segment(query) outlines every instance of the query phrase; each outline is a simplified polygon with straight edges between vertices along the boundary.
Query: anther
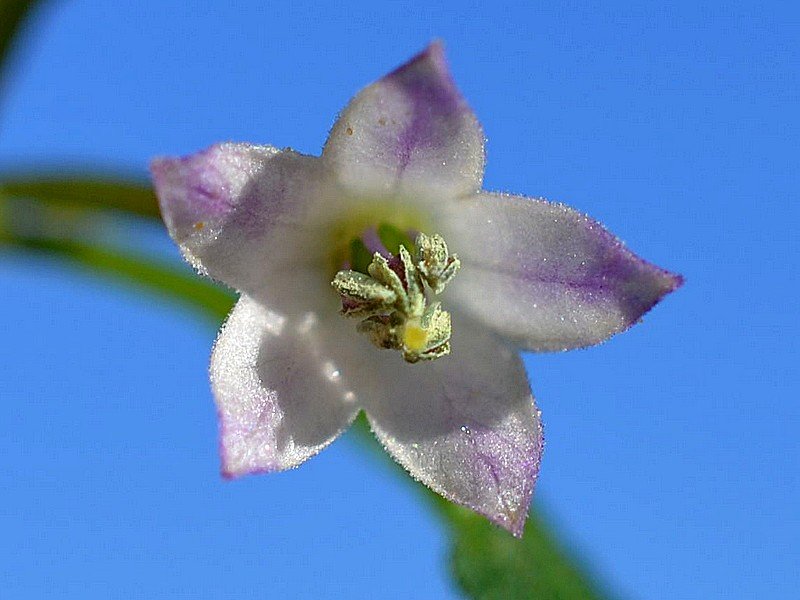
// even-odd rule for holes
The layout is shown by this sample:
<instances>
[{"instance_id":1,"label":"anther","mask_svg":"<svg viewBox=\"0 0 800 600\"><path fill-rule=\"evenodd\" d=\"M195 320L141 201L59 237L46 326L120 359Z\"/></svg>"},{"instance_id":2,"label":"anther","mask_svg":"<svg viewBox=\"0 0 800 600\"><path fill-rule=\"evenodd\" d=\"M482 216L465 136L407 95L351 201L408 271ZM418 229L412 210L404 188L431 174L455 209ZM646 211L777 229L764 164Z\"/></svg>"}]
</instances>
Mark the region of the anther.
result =
<instances>
[{"instance_id":1,"label":"anther","mask_svg":"<svg viewBox=\"0 0 800 600\"><path fill-rule=\"evenodd\" d=\"M456 255L451 255L443 238L439 235L429 236L419 233L414 244L407 242L409 238L383 226L381 238L394 254L389 258L375 251L369 264L364 267L365 260L359 257L359 270L348 269L337 272L331 284L342 298L342 315L363 318L357 329L366 335L376 347L399 350L407 362L413 363L423 360L432 360L450 353L451 322L450 314L442 309L440 302L428 303L427 293L440 294L458 270L461 264ZM354 242L351 246L363 255L363 243Z\"/></svg>"}]
</instances>

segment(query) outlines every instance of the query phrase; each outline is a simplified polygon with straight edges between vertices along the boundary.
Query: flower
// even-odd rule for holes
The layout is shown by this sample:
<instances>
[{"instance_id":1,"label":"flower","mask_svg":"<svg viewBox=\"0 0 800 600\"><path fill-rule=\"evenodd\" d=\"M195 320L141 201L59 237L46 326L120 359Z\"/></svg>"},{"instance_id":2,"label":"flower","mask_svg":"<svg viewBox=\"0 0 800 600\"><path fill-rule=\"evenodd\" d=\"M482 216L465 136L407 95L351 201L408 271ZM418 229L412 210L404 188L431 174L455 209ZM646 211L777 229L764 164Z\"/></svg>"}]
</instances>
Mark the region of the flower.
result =
<instances>
[{"instance_id":1,"label":"flower","mask_svg":"<svg viewBox=\"0 0 800 600\"><path fill-rule=\"evenodd\" d=\"M481 191L484 156L484 133L448 73L441 45L433 44L412 60L360 92L338 117L320 157L244 143L222 143L185 158L156 158L151 167L165 223L187 259L202 273L236 288L242 295L219 334L211 359L210 375L220 422L222 469L226 477L294 468L332 442L363 409L376 436L387 450L413 476L449 500L469 507L517 535L521 535L539 466L543 442L541 423L518 350L559 351L596 344L636 323L658 300L681 285L681 278L639 259L597 222L564 205L519 196Z\"/></svg>"}]
</instances>

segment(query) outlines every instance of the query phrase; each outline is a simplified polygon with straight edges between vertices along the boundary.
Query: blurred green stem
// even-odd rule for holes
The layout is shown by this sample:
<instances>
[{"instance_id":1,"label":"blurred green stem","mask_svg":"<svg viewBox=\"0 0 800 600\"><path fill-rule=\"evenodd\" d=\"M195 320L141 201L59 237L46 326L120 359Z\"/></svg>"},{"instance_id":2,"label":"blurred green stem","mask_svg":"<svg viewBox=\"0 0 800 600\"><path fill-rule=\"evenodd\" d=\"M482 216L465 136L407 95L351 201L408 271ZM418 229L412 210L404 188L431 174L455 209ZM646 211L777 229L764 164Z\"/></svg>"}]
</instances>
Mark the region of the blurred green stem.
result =
<instances>
[{"instance_id":1,"label":"blurred green stem","mask_svg":"<svg viewBox=\"0 0 800 600\"><path fill-rule=\"evenodd\" d=\"M4 78L8 60L8 56L27 16L31 13L33 8L38 2L31 0L0 0L0 92L4 87Z\"/></svg>"},{"instance_id":2,"label":"blurred green stem","mask_svg":"<svg viewBox=\"0 0 800 600\"><path fill-rule=\"evenodd\" d=\"M54 258L65 260L87 271L179 303L218 326L232 307L235 300L233 295L192 275L165 264L161 264L139 257L135 257L101 247L68 240L0 237L0 249L4 243L26 251L44 254Z\"/></svg>"},{"instance_id":3,"label":"blurred green stem","mask_svg":"<svg viewBox=\"0 0 800 600\"><path fill-rule=\"evenodd\" d=\"M57 171L52 169L41 169L6 173L0 176L0 194L8 198L30 198L53 207L112 210L141 217L161 219L157 200L148 182L129 177L93 173L83 175L79 169L62 169Z\"/></svg>"}]
</instances>

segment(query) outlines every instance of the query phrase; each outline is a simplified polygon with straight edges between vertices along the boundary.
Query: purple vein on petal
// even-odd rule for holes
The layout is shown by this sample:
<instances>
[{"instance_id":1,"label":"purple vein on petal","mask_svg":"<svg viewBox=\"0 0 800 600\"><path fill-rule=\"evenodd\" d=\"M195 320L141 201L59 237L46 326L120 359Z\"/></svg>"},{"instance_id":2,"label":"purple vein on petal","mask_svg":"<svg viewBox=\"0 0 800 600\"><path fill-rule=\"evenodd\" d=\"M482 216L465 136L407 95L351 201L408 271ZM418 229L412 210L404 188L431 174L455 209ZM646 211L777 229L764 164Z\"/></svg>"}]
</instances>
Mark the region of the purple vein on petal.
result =
<instances>
[{"instance_id":1,"label":"purple vein on petal","mask_svg":"<svg viewBox=\"0 0 800 600\"><path fill-rule=\"evenodd\" d=\"M187 205L182 209L188 214L213 218L223 217L233 209L233 205L229 198L219 191L225 189L226 182L215 167L214 154L217 150L214 146L196 154L179 158L159 158L152 161L151 168L157 189L174 189L182 185L185 186L185 201L191 200L192 205Z\"/></svg>"},{"instance_id":2,"label":"purple vein on petal","mask_svg":"<svg viewBox=\"0 0 800 600\"><path fill-rule=\"evenodd\" d=\"M674 291L683 285L684 280L682 276L666 270L645 260L630 250L603 226L588 218L585 227L599 237L599 247L604 249L602 258L585 271L580 277L569 279L559 274L559 261L550 261L547 266L541 264L527 265L523 268L523 277L529 281L556 284L572 290L581 296L582 301L589 302L614 296L627 322L632 325L651 309L666 295Z\"/></svg>"},{"instance_id":3,"label":"purple vein on petal","mask_svg":"<svg viewBox=\"0 0 800 600\"><path fill-rule=\"evenodd\" d=\"M465 103L457 89L447 66L441 43L435 42L407 63L386 76L386 82L398 86L410 101L412 117L409 124L399 133L397 151L399 161L398 176L402 174L410 162L415 149L434 145L437 141L435 134L446 124L442 122L465 107Z\"/></svg>"}]
</instances>

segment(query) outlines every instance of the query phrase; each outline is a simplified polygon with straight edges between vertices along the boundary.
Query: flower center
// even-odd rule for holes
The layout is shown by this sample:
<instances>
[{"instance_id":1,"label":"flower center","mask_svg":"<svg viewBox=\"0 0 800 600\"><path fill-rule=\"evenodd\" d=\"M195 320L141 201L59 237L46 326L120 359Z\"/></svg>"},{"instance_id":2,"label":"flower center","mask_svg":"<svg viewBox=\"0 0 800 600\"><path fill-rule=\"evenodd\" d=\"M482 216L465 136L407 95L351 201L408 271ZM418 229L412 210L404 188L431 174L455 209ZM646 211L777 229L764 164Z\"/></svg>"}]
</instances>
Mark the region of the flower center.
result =
<instances>
[{"instance_id":1,"label":"flower center","mask_svg":"<svg viewBox=\"0 0 800 600\"><path fill-rule=\"evenodd\" d=\"M442 309L439 302L428 303L428 295L440 294L459 269L460 261L456 255L451 255L443 238L437 234L430 236L419 232L414 243L408 233L386 224L382 224L351 240L349 267L336 273L332 285L342 298L342 315L362 319L357 328L377 347L400 351L407 362L415 363L421 360L432 360L450 353L451 323L450 314Z\"/></svg>"}]
</instances>

